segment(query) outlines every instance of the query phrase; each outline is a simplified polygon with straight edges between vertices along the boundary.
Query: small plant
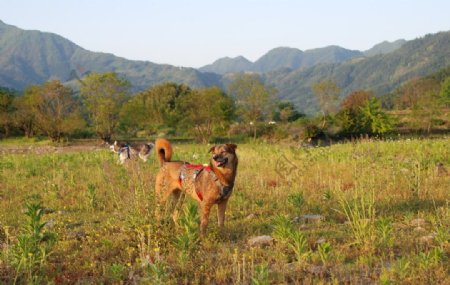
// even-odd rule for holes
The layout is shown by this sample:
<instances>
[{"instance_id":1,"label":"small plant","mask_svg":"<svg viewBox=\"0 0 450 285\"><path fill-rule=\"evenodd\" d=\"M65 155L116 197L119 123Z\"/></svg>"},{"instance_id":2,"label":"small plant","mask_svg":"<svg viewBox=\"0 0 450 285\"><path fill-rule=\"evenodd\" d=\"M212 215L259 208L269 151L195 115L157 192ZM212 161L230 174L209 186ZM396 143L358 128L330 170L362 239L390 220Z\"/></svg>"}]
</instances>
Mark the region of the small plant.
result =
<instances>
[{"instance_id":1,"label":"small plant","mask_svg":"<svg viewBox=\"0 0 450 285\"><path fill-rule=\"evenodd\" d=\"M256 199L255 202L256 205L261 208L262 206L263 208L264 203L265 202L261 199Z\"/></svg>"},{"instance_id":2,"label":"small plant","mask_svg":"<svg viewBox=\"0 0 450 285\"><path fill-rule=\"evenodd\" d=\"M331 260L331 254L332 248L330 243L326 242L325 242L318 245L318 253L321 261L324 266L326 266L328 265L330 260Z\"/></svg>"},{"instance_id":3,"label":"small plant","mask_svg":"<svg viewBox=\"0 0 450 285\"><path fill-rule=\"evenodd\" d=\"M87 194L86 192L89 201L89 205L94 209L96 208L98 204L97 199L97 189L95 185L93 184L88 184L87 189Z\"/></svg>"},{"instance_id":4,"label":"small plant","mask_svg":"<svg viewBox=\"0 0 450 285\"><path fill-rule=\"evenodd\" d=\"M167 275L167 271L165 266L161 263L150 263L147 268L146 274L148 275L149 280L151 284L159 285L160 284L166 284Z\"/></svg>"},{"instance_id":5,"label":"small plant","mask_svg":"<svg viewBox=\"0 0 450 285\"><path fill-rule=\"evenodd\" d=\"M38 281L36 278L38 272L44 267L56 241L56 237L55 233L43 231L46 223L41 221L42 217L44 213L43 208L39 203L26 204L27 209L25 213L28 219L27 223L23 226L21 234L17 238L17 242L13 248L13 258L12 263L15 267L16 271L15 283L18 277L22 276L31 283Z\"/></svg>"},{"instance_id":6,"label":"small plant","mask_svg":"<svg viewBox=\"0 0 450 285\"><path fill-rule=\"evenodd\" d=\"M310 259L311 253L310 249L309 249L307 240L303 233L294 229L292 224L290 220L286 217L280 215L275 218L274 222L274 226L273 235L294 252L296 260L301 263Z\"/></svg>"},{"instance_id":7,"label":"small plant","mask_svg":"<svg viewBox=\"0 0 450 285\"><path fill-rule=\"evenodd\" d=\"M398 280L405 280L405 279L409 273L411 263L409 260L409 258L403 257L399 258L393 267L393 270L395 274L398 278Z\"/></svg>"},{"instance_id":8,"label":"small plant","mask_svg":"<svg viewBox=\"0 0 450 285\"><path fill-rule=\"evenodd\" d=\"M415 161L413 168L410 172L409 181L408 179L409 184L413 197L418 198L420 198L421 182L421 171L422 169L420 161Z\"/></svg>"},{"instance_id":9,"label":"small plant","mask_svg":"<svg viewBox=\"0 0 450 285\"><path fill-rule=\"evenodd\" d=\"M322 198L324 201L328 201L332 200L333 196L331 190L327 190L323 193Z\"/></svg>"},{"instance_id":10,"label":"small plant","mask_svg":"<svg viewBox=\"0 0 450 285\"><path fill-rule=\"evenodd\" d=\"M305 201L304 197L303 192L295 192L297 193L290 194L288 197L288 201L294 208L299 209L303 206Z\"/></svg>"},{"instance_id":11,"label":"small plant","mask_svg":"<svg viewBox=\"0 0 450 285\"><path fill-rule=\"evenodd\" d=\"M437 242L441 250L444 250L446 244L448 244L450 239L450 234L448 230L443 227L439 227L436 232L436 236L435 239Z\"/></svg>"},{"instance_id":12,"label":"small plant","mask_svg":"<svg viewBox=\"0 0 450 285\"><path fill-rule=\"evenodd\" d=\"M426 272L427 271L431 268L436 265L442 260L444 253L439 247L436 247L431 250L427 252L420 252L417 257L419 268Z\"/></svg>"},{"instance_id":13,"label":"small plant","mask_svg":"<svg viewBox=\"0 0 450 285\"><path fill-rule=\"evenodd\" d=\"M119 263L115 263L110 265L107 271L108 275L112 280L113 281L119 281L123 279L126 268L125 266Z\"/></svg>"},{"instance_id":14,"label":"small plant","mask_svg":"<svg viewBox=\"0 0 450 285\"><path fill-rule=\"evenodd\" d=\"M267 265L256 265L255 268L254 276L252 278L252 285L267 285L270 283L269 280L269 270Z\"/></svg>"},{"instance_id":15,"label":"small plant","mask_svg":"<svg viewBox=\"0 0 450 285\"><path fill-rule=\"evenodd\" d=\"M392 220L388 218L382 218L377 221L376 226L378 242L379 246L383 248L391 248L393 245L394 239L393 235L393 231Z\"/></svg>"},{"instance_id":16,"label":"small plant","mask_svg":"<svg viewBox=\"0 0 450 285\"><path fill-rule=\"evenodd\" d=\"M311 254L311 252L308 246L308 244L307 240L302 232L298 231L292 231L290 235L289 247L293 250L296 258L297 262L301 263L306 261L310 258Z\"/></svg>"},{"instance_id":17,"label":"small plant","mask_svg":"<svg viewBox=\"0 0 450 285\"><path fill-rule=\"evenodd\" d=\"M177 235L174 241L174 246L182 252L187 252L192 253L197 246L199 241L199 224L198 209L196 203L188 203L184 206L181 217L179 218L178 225L182 231Z\"/></svg>"},{"instance_id":18,"label":"small plant","mask_svg":"<svg viewBox=\"0 0 450 285\"><path fill-rule=\"evenodd\" d=\"M288 242L292 235L293 229L292 223L291 222L287 217L279 215L275 219L273 223L274 223L273 235L281 241L284 242Z\"/></svg>"}]
</instances>

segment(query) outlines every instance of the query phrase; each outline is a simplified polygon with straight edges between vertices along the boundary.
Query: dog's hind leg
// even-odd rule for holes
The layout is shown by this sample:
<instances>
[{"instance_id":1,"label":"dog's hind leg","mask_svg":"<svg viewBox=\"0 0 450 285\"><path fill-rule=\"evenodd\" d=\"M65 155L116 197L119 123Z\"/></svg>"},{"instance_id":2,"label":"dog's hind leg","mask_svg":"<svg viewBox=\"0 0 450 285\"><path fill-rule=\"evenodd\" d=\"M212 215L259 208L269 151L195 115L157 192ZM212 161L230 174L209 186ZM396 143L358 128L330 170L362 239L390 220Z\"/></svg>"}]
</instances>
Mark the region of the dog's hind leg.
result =
<instances>
[{"instance_id":1,"label":"dog's hind leg","mask_svg":"<svg viewBox=\"0 0 450 285\"><path fill-rule=\"evenodd\" d=\"M186 193L178 189L172 192L170 210L172 213L172 218L175 224L178 225L178 222L179 210L181 207L184 201L186 195L184 194Z\"/></svg>"}]
</instances>

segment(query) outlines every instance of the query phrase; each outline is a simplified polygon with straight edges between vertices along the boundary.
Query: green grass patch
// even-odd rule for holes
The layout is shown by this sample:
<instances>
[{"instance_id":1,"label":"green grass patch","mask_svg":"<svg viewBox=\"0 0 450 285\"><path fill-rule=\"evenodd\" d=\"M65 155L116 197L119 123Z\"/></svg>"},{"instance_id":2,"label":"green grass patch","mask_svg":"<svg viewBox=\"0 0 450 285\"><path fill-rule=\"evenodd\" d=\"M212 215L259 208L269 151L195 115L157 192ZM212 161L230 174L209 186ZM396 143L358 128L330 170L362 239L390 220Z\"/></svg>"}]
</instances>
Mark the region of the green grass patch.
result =
<instances>
[{"instance_id":1,"label":"green grass patch","mask_svg":"<svg viewBox=\"0 0 450 285\"><path fill-rule=\"evenodd\" d=\"M117 164L117 157L107 150L31 154L1 154L0 163L0 283L97 283L202 284L366 283L399 284L445 284L448 280L450 212L449 203L450 171L444 174L436 169L439 163L450 170L450 141L446 139L352 143L320 148L300 148L296 146L265 144L242 144L238 146L239 163L237 180L227 211L224 231L220 231L213 210L207 236L201 239L198 234L198 207L188 199L180 208L178 223L173 223L169 214L157 219L158 210L154 194L154 182L159 165L154 156L148 162L132 161L123 166ZM209 146L178 143L174 145L175 158L196 163L207 163ZM263 247L248 247L247 240L257 235L271 235L276 243ZM320 220L307 220L305 216L321 215Z\"/></svg>"}]
</instances>

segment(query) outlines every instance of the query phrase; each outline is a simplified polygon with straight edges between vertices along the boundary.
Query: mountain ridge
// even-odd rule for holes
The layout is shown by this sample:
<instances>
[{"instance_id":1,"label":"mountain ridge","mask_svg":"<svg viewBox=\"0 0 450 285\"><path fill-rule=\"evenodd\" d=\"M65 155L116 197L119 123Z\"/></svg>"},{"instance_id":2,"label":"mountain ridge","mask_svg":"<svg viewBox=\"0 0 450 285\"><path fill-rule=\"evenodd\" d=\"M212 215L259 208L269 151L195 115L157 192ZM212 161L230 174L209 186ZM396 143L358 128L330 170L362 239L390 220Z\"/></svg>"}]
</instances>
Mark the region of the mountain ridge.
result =
<instances>
[{"instance_id":1,"label":"mountain ridge","mask_svg":"<svg viewBox=\"0 0 450 285\"><path fill-rule=\"evenodd\" d=\"M390 53L355 59L339 63L323 64L316 65L306 69L300 70L274 72L265 74L264 79L266 83L278 89L280 98L292 101L299 109L307 113L313 113L317 111L317 105L311 87L314 83L324 79L334 80L342 90L341 97L355 90L363 89L372 91L378 96L392 91L406 81L414 77L424 76L450 66L450 32L441 32L436 34L429 34L423 37L408 41L398 49Z\"/></svg>"},{"instance_id":2,"label":"mountain ridge","mask_svg":"<svg viewBox=\"0 0 450 285\"><path fill-rule=\"evenodd\" d=\"M227 73L244 72L250 72L265 73L287 68L292 70L310 67L317 64L328 63L337 63L360 57L368 57L380 54L384 54L392 52L401 47L406 41L402 39L392 42L384 41L375 45L369 50L363 51L347 49L336 45L331 45L319 48L310 49L303 51L297 48L287 47L277 47L270 50L264 54L253 63L244 57L240 56L234 58L224 57L217 60L212 63L199 68L200 71L212 72L223 75ZM243 58L247 61L244 64L236 59Z\"/></svg>"},{"instance_id":3,"label":"mountain ridge","mask_svg":"<svg viewBox=\"0 0 450 285\"><path fill-rule=\"evenodd\" d=\"M23 30L0 21L0 86L8 87L21 90L31 84L39 84L51 79L58 79L64 82L75 73L80 76L87 73L113 71L128 78L138 91L160 82L169 81L187 84L194 87L220 85L220 76L213 74L200 72L194 68L176 67L169 65L153 63L149 61L135 61L116 56L110 53L92 52L85 49L57 34L32 30Z\"/></svg>"},{"instance_id":4,"label":"mountain ridge","mask_svg":"<svg viewBox=\"0 0 450 285\"><path fill-rule=\"evenodd\" d=\"M74 82L92 72L116 72L130 81L136 92L164 82L170 81L180 84L186 84L194 88L201 87L218 86L225 89L236 73L247 72L258 72L266 84L277 88L279 99L292 101L299 110L309 114L317 111L317 104L311 90L312 84L324 79L335 80L342 90L342 96L358 89L372 90L378 95L390 92L404 81L416 76L426 75L450 65L450 32L431 34L409 41L383 42L364 52L344 49L338 46L333 46L303 51L295 48L281 47L270 50L253 63L242 56L218 59L214 63L222 65L222 74L206 70L152 63L148 61L129 60L109 53L91 52L58 35L44 32L23 30L0 21L0 86L21 90L32 84L40 84L52 79L58 79L65 83ZM371 57L363 53L375 52ZM230 68L235 68L232 73L225 71Z\"/></svg>"}]
</instances>

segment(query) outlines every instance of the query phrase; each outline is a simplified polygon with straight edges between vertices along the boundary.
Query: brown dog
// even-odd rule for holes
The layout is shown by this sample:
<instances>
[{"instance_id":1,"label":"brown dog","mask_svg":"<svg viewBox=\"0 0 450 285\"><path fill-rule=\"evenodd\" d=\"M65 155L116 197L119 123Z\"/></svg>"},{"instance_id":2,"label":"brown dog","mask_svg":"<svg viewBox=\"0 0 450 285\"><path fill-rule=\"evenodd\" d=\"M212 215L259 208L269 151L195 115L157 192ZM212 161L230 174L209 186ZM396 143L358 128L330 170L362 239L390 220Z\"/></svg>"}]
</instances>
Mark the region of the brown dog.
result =
<instances>
[{"instance_id":1,"label":"brown dog","mask_svg":"<svg viewBox=\"0 0 450 285\"><path fill-rule=\"evenodd\" d=\"M213 205L218 204L218 223L220 228L224 227L225 213L227 203L232 191L237 171L238 159L235 151L237 147L235 144L223 144L214 146L208 151L212 153L212 157L208 166L198 165L192 165L188 163L179 161L171 162L172 148L168 140L162 139L158 139L155 143L155 147L161 166L160 170L157 175L155 188L157 197L161 202L165 202L172 195L177 201L182 191L184 191L194 199L199 202L201 209L201 222L200 226L201 234L205 234L210 211Z\"/></svg>"}]
</instances>

